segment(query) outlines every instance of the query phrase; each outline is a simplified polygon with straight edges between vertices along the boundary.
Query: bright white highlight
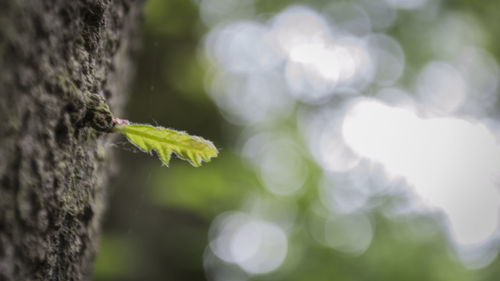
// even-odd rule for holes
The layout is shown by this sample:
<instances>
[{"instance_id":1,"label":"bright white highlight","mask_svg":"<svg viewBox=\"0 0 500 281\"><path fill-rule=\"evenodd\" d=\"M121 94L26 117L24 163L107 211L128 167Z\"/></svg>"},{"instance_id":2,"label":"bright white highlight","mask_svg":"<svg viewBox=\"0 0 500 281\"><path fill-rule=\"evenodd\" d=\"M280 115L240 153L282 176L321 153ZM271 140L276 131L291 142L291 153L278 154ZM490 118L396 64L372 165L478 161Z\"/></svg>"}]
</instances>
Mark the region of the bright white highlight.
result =
<instances>
[{"instance_id":1,"label":"bright white highlight","mask_svg":"<svg viewBox=\"0 0 500 281\"><path fill-rule=\"evenodd\" d=\"M331 33L328 23L319 14L314 11L304 7L292 7L280 13L273 18L270 23L271 33L275 47L281 52L283 57L287 57L293 49L297 46L312 44L314 45L318 44L321 45L327 44L330 40Z\"/></svg>"},{"instance_id":2,"label":"bright white highlight","mask_svg":"<svg viewBox=\"0 0 500 281\"><path fill-rule=\"evenodd\" d=\"M325 45L305 44L307 45L298 45L291 49L290 54L290 59L285 73L289 85L295 94L299 94L299 99L309 102L316 103L324 98L329 96L333 93L339 94L343 90L350 89L354 90L363 88L372 80L375 68L372 57L364 41L354 37L341 37Z\"/></svg>"},{"instance_id":3,"label":"bright white highlight","mask_svg":"<svg viewBox=\"0 0 500 281\"><path fill-rule=\"evenodd\" d=\"M282 229L273 223L251 217L242 213L221 214L217 219L212 227L212 232L215 236L210 243L211 250L221 259L227 262L237 264L245 271L252 274L262 274L270 272L278 268L283 262L287 253L288 244L286 235Z\"/></svg>"},{"instance_id":4,"label":"bright white highlight","mask_svg":"<svg viewBox=\"0 0 500 281\"><path fill-rule=\"evenodd\" d=\"M330 25L322 15L308 8L297 6L289 8L275 16L266 23L261 23L250 21L241 21L216 27L207 37L205 41L206 52L213 64L224 70L216 73L209 91L219 105L232 116L243 117L240 121L247 123L256 123L269 117L266 109L276 108L275 100L283 101L282 104L288 104L296 99L309 103L320 103L334 94L340 94L365 88L372 80L377 71L384 74L378 74L377 79L387 84L386 80L392 82L400 76L403 65L401 48L395 41L386 36L363 36L369 31L370 20L362 8L351 5L341 5L339 11L357 15L358 20L352 22L340 16L336 17L342 25L336 28ZM270 88L263 82L255 94L259 99L257 103L251 100L241 102L245 86L245 78L262 74L266 76L282 77L273 81L277 82ZM284 89L291 94L289 102L284 101L280 93L276 94L273 87ZM231 102L234 97L243 107L250 103L249 110L243 110ZM354 35L347 32L350 28L360 35ZM218 82L220 76L226 85ZM344 26L345 31L338 30Z\"/></svg>"},{"instance_id":5,"label":"bright white highlight","mask_svg":"<svg viewBox=\"0 0 500 281\"><path fill-rule=\"evenodd\" d=\"M348 172L357 166L359 162L359 158L345 143L340 131L343 113L342 110L334 108L324 108L324 109L312 112L302 112L299 115L299 126L301 133L306 140L309 149L313 157L322 168L328 171L338 173Z\"/></svg>"},{"instance_id":6,"label":"bright white highlight","mask_svg":"<svg viewBox=\"0 0 500 281\"><path fill-rule=\"evenodd\" d=\"M286 255L287 249L287 240L283 231L273 224L261 221L255 221L244 224L235 234L231 243L231 251L237 263L246 271L250 273L259 274L266 273L275 270L283 261Z\"/></svg>"},{"instance_id":7,"label":"bright white highlight","mask_svg":"<svg viewBox=\"0 0 500 281\"><path fill-rule=\"evenodd\" d=\"M398 207L405 213L439 209L444 213L452 243L466 267L477 268L487 265L496 257L499 247L500 175L500 148L492 128L499 125L496 119L500 69L494 57L483 50L482 45L487 41L479 24L465 14L447 13L441 15L438 2L425 0L369 0L333 2L316 11L304 6L291 6L264 21L267 15L255 16L255 0L199 0L202 20L212 28L205 41L205 52L214 69L205 87L228 121L244 126L241 141L244 156L253 166L262 186L274 197L285 201L304 192L316 174L306 160L309 153L324 173L317 187L319 194L318 202L328 214L314 231L316 239L325 245L346 253L362 253L370 245L375 224L366 215L350 216L372 210L372 197L390 193L401 185L409 185L410 201ZM257 204L251 208L253 216L237 212L219 217L214 224L210 248L219 262L235 264L248 273L255 274L272 271L280 265L287 251L287 238L283 231L295 223L292 218L284 225L276 218L287 212ZM401 45L384 32L395 23L399 9L415 10L427 22L435 22L434 28L418 31L432 60L421 68L406 68L405 55ZM298 112L298 125L301 136L307 147L303 149L292 129L294 113ZM484 121L473 123L457 118L436 118L441 116L466 116ZM416 76L410 89L400 80L404 73L405 78ZM363 94L373 95L377 100L358 99ZM239 280L232 277L225 280Z\"/></svg>"},{"instance_id":8,"label":"bright white highlight","mask_svg":"<svg viewBox=\"0 0 500 281\"><path fill-rule=\"evenodd\" d=\"M322 16L306 8L300 7L296 7L285 10L273 20L270 34L276 48L287 61L285 72L286 79L293 94L300 100L311 103L318 103L342 87L358 89L366 85L373 77L374 67L368 48L363 40L353 36L342 34L334 34Z\"/></svg>"},{"instance_id":9,"label":"bright white highlight","mask_svg":"<svg viewBox=\"0 0 500 281\"><path fill-rule=\"evenodd\" d=\"M500 198L498 188L500 160L500 148L494 135L483 125L454 118L421 119L412 111L388 106L372 100L362 100L354 105L345 117L342 132L347 144L359 155L382 164L390 177L404 177L422 200L423 205L441 209L447 216L452 237L457 246L462 247L480 246L492 241L498 233L499 225Z\"/></svg>"},{"instance_id":10,"label":"bright white highlight","mask_svg":"<svg viewBox=\"0 0 500 281\"><path fill-rule=\"evenodd\" d=\"M305 64L311 66L313 71L317 71L322 78L336 81L340 79L343 80L349 79L354 73L355 69L355 63L348 49L338 46L327 46L311 44L304 44L306 45L301 45L294 48L290 51L290 57L292 61Z\"/></svg>"}]
</instances>

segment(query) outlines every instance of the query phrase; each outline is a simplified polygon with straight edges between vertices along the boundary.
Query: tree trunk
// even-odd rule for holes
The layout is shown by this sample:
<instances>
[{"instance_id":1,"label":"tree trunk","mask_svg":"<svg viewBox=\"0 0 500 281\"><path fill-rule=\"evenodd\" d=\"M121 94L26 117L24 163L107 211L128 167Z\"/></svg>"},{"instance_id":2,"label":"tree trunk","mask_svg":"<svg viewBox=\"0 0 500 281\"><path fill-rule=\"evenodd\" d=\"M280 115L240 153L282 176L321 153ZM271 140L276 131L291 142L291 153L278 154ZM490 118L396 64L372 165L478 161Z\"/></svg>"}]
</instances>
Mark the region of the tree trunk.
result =
<instances>
[{"instance_id":1,"label":"tree trunk","mask_svg":"<svg viewBox=\"0 0 500 281\"><path fill-rule=\"evenodd\" d=\"M120 112L127 88L131 66L129 60L140 15L140 0L0 0L0 280L89 280L95 255L100 221L104 208L106 179L110 170L109 149L105 148L106 135L92 128L92 97L102 96L115 114Z\"/></svg>"}]
</instances>

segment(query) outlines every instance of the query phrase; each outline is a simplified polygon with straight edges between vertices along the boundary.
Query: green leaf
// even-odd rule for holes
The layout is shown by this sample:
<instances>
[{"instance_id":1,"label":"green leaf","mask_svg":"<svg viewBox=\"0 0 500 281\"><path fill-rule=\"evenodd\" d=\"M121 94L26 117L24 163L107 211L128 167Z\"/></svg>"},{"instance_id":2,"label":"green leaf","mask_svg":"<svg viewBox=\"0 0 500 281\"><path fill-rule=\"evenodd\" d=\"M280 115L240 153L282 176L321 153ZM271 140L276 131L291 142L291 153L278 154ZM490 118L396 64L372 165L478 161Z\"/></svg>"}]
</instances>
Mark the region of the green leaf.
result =
<instances>
[{"instance_id":1,"label":"green leaf","mask_svg":"<svg viewBox=\"0 0 500 281\"><path fill-rule=\"evenodd\" d=\"M163 163L168 166L173 151L178 157L187 161L196 167L201 166L202 161L209 162L211 157L217 157L218 151L212 143L200 137L188 135L187 133L161 127L154 127L149 125L139 124L122 124L114 126L113 130L123 133L129 141L143 151L151 153L154 149L158 156Z\"/></svg>"}]
</instances>

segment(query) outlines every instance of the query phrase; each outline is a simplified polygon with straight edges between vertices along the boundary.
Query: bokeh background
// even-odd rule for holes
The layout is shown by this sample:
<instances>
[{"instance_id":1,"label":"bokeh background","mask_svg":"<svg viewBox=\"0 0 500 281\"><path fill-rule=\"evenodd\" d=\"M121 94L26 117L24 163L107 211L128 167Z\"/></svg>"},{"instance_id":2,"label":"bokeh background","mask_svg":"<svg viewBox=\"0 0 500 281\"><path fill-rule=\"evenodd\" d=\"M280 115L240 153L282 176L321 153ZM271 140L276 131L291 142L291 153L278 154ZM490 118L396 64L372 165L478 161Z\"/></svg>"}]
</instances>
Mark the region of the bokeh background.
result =
<instances>
[{"instance_id":1,"label":"bokeh background","mask_svg":"<svg viewBox=\"0 0 500 281\"><path fill-rule=\"evenodd\" d=\"M221 151L219 157L197 169L175 158L167 169L159 160L139 152L123 139L115 139L106 146L119 157L120 167L113 179L93 280L206 280L229 281L262 280L441 280L497 280L500 275L499 241L500 181L499 73L500 45L500 1L491 0L358 0L348 1L304 0L146 0L142 42L125 118L142 123L159 124L211 139Z\"/></svg>"}]
</instances>

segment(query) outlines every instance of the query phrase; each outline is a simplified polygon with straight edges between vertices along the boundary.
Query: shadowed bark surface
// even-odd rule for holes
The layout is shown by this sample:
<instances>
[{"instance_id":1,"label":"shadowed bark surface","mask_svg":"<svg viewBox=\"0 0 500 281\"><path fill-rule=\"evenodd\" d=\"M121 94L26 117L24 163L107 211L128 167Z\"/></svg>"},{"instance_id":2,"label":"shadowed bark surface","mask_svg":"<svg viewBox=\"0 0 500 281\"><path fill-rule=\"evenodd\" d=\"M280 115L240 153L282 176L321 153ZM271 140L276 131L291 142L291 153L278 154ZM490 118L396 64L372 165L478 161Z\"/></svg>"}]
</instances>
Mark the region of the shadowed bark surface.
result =
<instances>
[{"instance_id":1,"label":"shadowed bark surface","mask_svg":"<svg viewBox=\"0 0 500 281\"><path fill-rule=\"evenodd\" d=\"M92 95L99 95L105 98L114 113L119 115L124 99L131 67L129 60L140 16L140 0L113 1L109 0L46 0L42 1L20 0L5 0L0 2L0 280L84 280L90 278L99 230L100 219L104 210L105 186L111 165L107 159L108 150L105 146L107 136L92 129L92 112L89 106Z\"/></svg>"}]
</instances>

